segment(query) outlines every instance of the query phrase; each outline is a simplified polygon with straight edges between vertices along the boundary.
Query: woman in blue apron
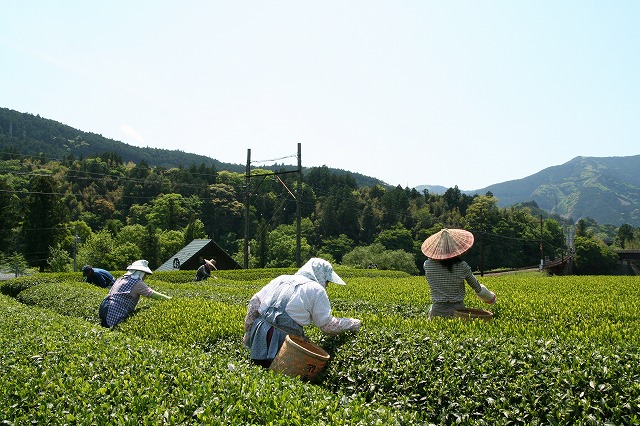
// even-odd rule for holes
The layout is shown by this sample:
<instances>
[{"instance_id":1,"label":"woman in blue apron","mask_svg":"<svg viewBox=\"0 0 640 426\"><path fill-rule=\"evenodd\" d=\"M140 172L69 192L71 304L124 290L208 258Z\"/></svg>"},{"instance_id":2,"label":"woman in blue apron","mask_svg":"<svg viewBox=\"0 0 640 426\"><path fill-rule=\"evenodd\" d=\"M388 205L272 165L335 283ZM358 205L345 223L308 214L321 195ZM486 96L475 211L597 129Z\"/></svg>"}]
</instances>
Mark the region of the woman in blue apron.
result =
<instances>
[{"instance_id":1,"label":"woman in blue apron","mask_svg":"<svg viewBox=\"0 0 640 426\"><path fill-rule=\"evenodd\" d=\"M319 258L312 258L293 275L283 275L274 279L251 298L244 324L245 334L242 341L250 351L252 362L268 368L283 344L287 334L304 336L303 326L314 324L327 334L337 334L348 331L357 331L361 325L360 320L351 318L337 318L331 315L331 308L325 286L330 282L345 285L344 281L336 274L329 262Z\"/></svg>"}]
</instances>

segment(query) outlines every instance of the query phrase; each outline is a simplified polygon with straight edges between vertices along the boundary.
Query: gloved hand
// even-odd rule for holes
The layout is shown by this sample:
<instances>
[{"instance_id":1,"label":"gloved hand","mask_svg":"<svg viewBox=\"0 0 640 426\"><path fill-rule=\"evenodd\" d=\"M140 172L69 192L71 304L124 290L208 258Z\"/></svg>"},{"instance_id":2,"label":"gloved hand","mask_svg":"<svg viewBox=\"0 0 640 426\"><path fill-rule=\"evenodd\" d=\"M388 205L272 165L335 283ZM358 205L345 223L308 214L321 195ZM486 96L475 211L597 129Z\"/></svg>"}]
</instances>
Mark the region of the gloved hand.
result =
<instances>
[{"instance_id":1,"label":"gloved hand","mask_svg":"<svg viewBox=\"0 0 640 426\"><path fill-rule=\"evenodd\" d=\"M357 319L351 318L339 318L333 317L328 323L318 328L326 334L333 335L339 334L347 331L358 331L361 326L361 321Z\"/></svg>"},{"instance_id":2,"label":"gloved hand","mask_svg":"<svg viewBox=\"0 0 640 426\"><path fill-rule=\"evenodd\" d=\"M361 320L352 318L348 318L348 319L350 322L350 324L348 330L351 331L357 331L360 329L361 325Z\"/></svg>"},{"instance_id":3,"label":"gloved hand","mask_svg":"<svg viewBox=\"0 0 640 426\"><path fill-rule=\"evenodd\" d=\"M497 301L497 296L483 285L481 283L481 288L480 292L477 293L477 296L486 303L489 304L493 304Z\"/></svg>"}]
</instances>

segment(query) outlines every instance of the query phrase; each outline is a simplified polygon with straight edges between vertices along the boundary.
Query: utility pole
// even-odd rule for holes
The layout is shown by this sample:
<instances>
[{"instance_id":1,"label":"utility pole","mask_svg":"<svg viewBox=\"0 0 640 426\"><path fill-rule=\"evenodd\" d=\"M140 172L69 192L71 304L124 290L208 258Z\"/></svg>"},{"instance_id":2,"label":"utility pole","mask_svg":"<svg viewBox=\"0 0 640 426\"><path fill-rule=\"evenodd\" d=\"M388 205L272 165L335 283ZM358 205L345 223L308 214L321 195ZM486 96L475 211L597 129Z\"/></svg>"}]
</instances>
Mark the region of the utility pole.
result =
<instances>
[{"instance_id":1,"label":"utility pole","mask_svg":"<svg viewBox=\"0 0 640 426\"><path fill-rule=\"evenodd\" d=\"M76 272L77 270L77 244L80 238L77 234L77 229L78 228L74 227L74 244L73 263L73 271Z\"/></svg>"},{"instance_id":2,"label":"utility pole","mask_svg":"<svg viewBox=\"0 0 640 426\"><path fill-rule=\"evenodd\" d=\"M296 263L298 268L302 267L301 252L301 206L300 199L302 195L302 173L301 150L301 143L298 143L298 150L297 154L298 162L298 171L296 205L297 212L296 227Z\"/></svg>"},{"instance_id":3,"label":"utility pole","mask_svg":"<svg viewBox=\"0 0 640 426\"><path fill-rule=\"evenodd\" d=\"M288 192L296 201L296 208L297 212L296 223L296 262L298 267L302 266L301 253L301 206L300 199L302 192L302 174L301 151L301 144L298 142L298 163L297 170L293 170L269 173L261 173L260 176L263 180L268 175L277 175L291 173L298 173L296 195L289 189L282 179L278 179ZM251 150L247 149L247 159L245 177L245 209L244 246L244 268L249 269L249 229L250 209L251 187Z\"/></svg>"},{"instance_id":4,"label":"utility pole","mask_svg":"<svg viewBox=\"0 0 640 426\"><path fill-rule=\"evenodd\" d=\"M543 238L543 217L544 216L540 215L540 270L542 270L544 266L543 247L543 242L542 244Z\"/></svg>"},{"instance_id":5,"label":"utility pole","mask_svg":"<svg viewBox=\"0 0 640 426\"><path fill-rule=\"evenodd\" d=\"M248 270L249 264L249 224L250 202L250 175L251 149L247 149L247 157L245 177L245 216L244 239L244 268Z\"/></svg>"},{"instance_id":6,"label":"utility pole","mask_svg":"<svg viewBox=\"0 0 640 426\"><path fill-rule=\"evenodd\" d=\"M481 207L481 220L480 233L481 231L480 238L480 273L481 277L483 277L484 269L484 211Z\"/></svg>"}]
</instances>

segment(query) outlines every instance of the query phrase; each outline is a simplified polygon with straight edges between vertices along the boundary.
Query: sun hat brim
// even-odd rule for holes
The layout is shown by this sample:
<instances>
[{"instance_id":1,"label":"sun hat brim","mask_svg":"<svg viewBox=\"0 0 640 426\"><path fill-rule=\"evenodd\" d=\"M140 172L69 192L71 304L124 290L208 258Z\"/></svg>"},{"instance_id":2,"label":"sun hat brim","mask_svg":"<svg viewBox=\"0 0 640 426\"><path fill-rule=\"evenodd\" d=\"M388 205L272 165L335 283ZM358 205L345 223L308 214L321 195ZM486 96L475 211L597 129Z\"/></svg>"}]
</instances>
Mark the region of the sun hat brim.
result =
<instances>
[{"instance_id":1,"label":"sun hat brim","mask_svg":"<svg viewBox=\"0 0 640 426\"><path fill-rule=\"evenodd\" d=\"M429 259L442 260L456 257L461 255L471 248L474 242L474 237L471 232L461 229L446 229L446 228L427 238L423 243L421 247L422 251Z\"/></svg>"},{"instance_id":2,"label":"sun hat brim","mask_svg":"<svg viewBox=\"0 0 640 426\"><path fill-rule=\"evenodd\" d=\"M135 270L141 271L146 273L149 274L153 274L153 273L148 266L148 262L145 260L140 260L133 262L127 269L128 271Z\"/></svg>"},{"instance_id":3,"label":"sun hat brim","mask_svg":"<svg viewBox=\"0 0 640 426\"><path fill-rule=\"evenodd\" d=\"M332 270L330 282L341 285L346 285L345 281L340 277L338 275L335 271Z\"/></svg>"}]
</instances>

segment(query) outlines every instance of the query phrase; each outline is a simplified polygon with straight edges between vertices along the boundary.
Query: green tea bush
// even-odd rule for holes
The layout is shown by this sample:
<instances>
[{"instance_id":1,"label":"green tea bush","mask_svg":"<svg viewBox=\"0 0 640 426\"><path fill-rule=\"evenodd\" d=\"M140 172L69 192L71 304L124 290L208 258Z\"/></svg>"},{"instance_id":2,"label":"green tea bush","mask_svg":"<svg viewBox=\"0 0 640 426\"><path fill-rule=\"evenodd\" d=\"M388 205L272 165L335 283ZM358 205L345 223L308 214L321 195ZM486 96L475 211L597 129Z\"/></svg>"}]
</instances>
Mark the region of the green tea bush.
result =
<instances>
[{"instance_id":1,"label":"green tea bush","mask_svg":"<svg viewBox=\"0 0 640 426\"><path fill-rule=\"evenodd\" d=\"M154 309L142 310L136 313L135 318L130 318L118 326L119 330L128 334L133 334L145 338L173 342L180 345L198 347L208 350L215 350L219 341L226 338L233 337L239 342L244 332L243 325L246 308L242 306L236 306L209 300L199 299L175 299L167 301L161 301L154 304Z\"/></svg>"},{"instance_id":2,"label":"green tea bush","mask_svg":"<svg viewBox=\"0 0 640 426\"><path fill-rule=\"evenodd\" d=\"M254 293L260 289L265 283L260 282L237 280L233 280L226 278L220 278L216 280L212 279L204 281L185 284L175 283L163 281L155 281L149 284L156 288L161 289L174 297L185 298L201 298L214 300L234 304L245 305Z\"/></svg>"},{"instance_id":3,"label":"green tea bush","mask_svg":"<svg viewBox=\"0 0 640 426\"><path fill-rule=\"evenodd\" d=\"M640 410L640 355L637 350L640 338L636 331L640 323L639 278L611 277L516 278L512 276L482 280L498 294L498 304L487 308L496 314L492 322L426 319L426 309L421 317L409 308L406 314L388 311L387 306L411 306L407 294L386 283L369 281L367 291L356 284L350 291L370 309L377 304L375 293L384 294L387 302L378 302L381 308L360 312L364 328L357 334L335 337L313 336L334 356L324 374L324 385L334 390L349 391L373 403L405 407L420 411L429 422L440 424L462 423L477 424L525 423L530 424L570 424L591 421L595 423L636 424ZM421 299L420 282L408 282L404 284ZM467 306L486 307L472 294L467 294Z\"/></svg>"},{"instance_id":4,"label":"green tea bush","mask_svg":"<svg viewBox=\"0 0 640 426\"><path fill-rule=\"evenodd\" d=\"M286 425L297 424L385 424L396 425L412 423L415 415L384 407L366 406L359 400L332 393L321 387L304 383L297 379L275 374L250 365L240 351L239 344L221 343L215 354L156 340L146 340L120 332L107 331L77 318L65 317L49 311L23 305L4 296L0 296L0 421L4 424L227 424L231 425L260 424Z\"/></svg>"},{"instance_id":5,"label":"green tea bush","mask_svg":"<svg viewBox=\"0 0 640 426\"><path fill-rule=\"evenodd\" d=\"M487 306L469 291L465 303L495 313L492 322L427 319L430 295L425 278L349 269L348 286L329 285L327 289L335 315L362 318L361 331L329 337L311 326L306 334L333 355L316 386L250 366L247 350L240 345L247 299L274 276L273 271L237 272L199 283L186 283L155 273L152 287L175 297L168 301L142 301L136 313L113 330L101 329L86 312L95 312L105 290L70 280L55 280L37 275L5 288L19 289L18 299L0 298L1 411L3 418L16 423L39 422L51 415L52 423L133 423L270 424L558 424L640 424L640 312L640 279L636 277L548 277L538 274L508 275L480 279L499 296L496 305ZM59 300L60 293L73 294L74 300Z\"/></svg>"},{"instance_id":6,"label":"green tea bush","mask_svg":"<svg viewBox=\"0 0 640 426\"><path fill-rule=\"evenodd\" d=\"M44 283L59 282L58 274L37 274L32 276L22 276L17 278L1 281L0 282L0 293L13 297L16 297L19 293L28 288Z\"/></svg>"},{"instance_id":7,"label":"green tea bush","mask_svg":"<svg viewBox=\"0 0 640 426\"><path fill-rule=\"evenodd\" d=\"M89 321L95 322L99 322L98 313L98 308L103 298L107 295L107 290L95 286L91 284L68 281L60 281L56 282L43 282L25 289L17 295L17 300L28 305L33 305L52 310L61 314L71 316L82 318Z\"/></svg>"}]
</instances>

